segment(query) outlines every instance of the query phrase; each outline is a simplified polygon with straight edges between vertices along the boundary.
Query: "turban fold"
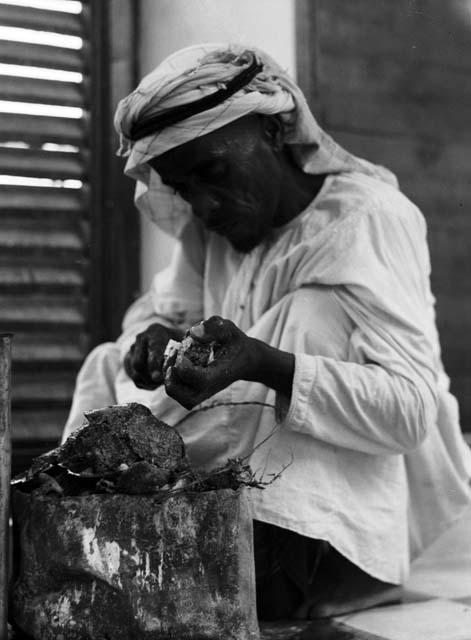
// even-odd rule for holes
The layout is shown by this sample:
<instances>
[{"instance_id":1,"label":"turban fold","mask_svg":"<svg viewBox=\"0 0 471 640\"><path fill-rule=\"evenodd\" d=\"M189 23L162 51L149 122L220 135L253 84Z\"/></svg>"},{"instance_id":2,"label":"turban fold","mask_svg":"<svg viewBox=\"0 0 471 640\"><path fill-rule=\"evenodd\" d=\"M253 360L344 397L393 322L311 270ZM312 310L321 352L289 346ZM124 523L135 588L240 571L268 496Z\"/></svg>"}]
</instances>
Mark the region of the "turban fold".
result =
<instances>
[{"instance_id":1,"label":"turban fold","mask_svg":"<svg viewBox=\"0 0 471 640\"><path fill-rule=\"evenodd\" d=\"M318 174L359 171L395 184L395 178L389 171L350 154L319 127L300 88L269 55L255 47L212 43L188 47L171 55L141 81L137 88L119 103L115 116L115 126L120 136L121 145L118 154L127 156L125 173L137 181L135 199L137 207L168 233L178 237L191 215L191 206L161 181L159 176L148 164L149 160L173 148L224 126L251 113L276 115L283 120L285 131L285 143L291 145L294 159L306 173ZM249 79L237 91L225 94L238 77L244 77L246 71ZM174 115L183 114L183 119ZM153 122L156 128L147 125ZM198 108L208 104L209 108Z\"/></svg>"}]
</instances>

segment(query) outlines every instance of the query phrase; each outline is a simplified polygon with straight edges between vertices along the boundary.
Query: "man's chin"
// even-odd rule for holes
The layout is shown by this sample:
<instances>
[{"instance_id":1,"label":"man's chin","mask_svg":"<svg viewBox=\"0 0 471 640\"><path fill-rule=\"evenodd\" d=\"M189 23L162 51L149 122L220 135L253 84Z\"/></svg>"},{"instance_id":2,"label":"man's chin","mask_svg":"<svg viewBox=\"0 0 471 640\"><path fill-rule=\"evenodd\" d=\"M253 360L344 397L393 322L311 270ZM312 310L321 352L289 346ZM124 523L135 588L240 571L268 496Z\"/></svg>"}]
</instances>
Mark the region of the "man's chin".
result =
<instances>
[{"instance_id":1,"label":"man's chin","mask_svg":"<svg viewBox=\"0 0 471 640\"><path fill-rule=\"evenodd\" d=\"M256 239L239 239L227 238L227 239L231 245L237 252L246 254L249 253L257 246L262 242L262 239L254 240Z\"/></svg>"},{"instance_id":2,"label":"man's chin","mask_svg":"<svg viewBox=\"0 0 471 640\"><path fill-rule=\"evenodd\" d=\"M241 233L237 234L233 234L229 233L224 236L231 245L235 250L241 253L249 253L264 241L265 237L269 235L261 231L257 234L253 233L245 235Z\"/></svg>"}]
</instances>

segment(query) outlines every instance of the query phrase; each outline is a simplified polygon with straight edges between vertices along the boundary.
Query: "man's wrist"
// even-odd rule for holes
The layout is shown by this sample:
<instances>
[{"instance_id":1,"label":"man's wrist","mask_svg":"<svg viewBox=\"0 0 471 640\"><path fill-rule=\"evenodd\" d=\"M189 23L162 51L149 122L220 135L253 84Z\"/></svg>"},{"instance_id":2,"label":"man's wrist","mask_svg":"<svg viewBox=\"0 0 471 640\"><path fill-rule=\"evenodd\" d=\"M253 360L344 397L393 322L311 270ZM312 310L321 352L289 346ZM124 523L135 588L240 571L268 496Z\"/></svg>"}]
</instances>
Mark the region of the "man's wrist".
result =
<instances>
[{"instance_id":1,"label":"man's wrist","mask_svg":"<svg viewBox=\"0 0 471 640\"><path fill-rule=\"evenodd\" d=\"M294 354L275 348L262 341L255 338L250 338L250 349L252 362L247 376L243 378L249 381L261 383L290 398L294 373L295 359Z\"/></svg>"}]
</instances>

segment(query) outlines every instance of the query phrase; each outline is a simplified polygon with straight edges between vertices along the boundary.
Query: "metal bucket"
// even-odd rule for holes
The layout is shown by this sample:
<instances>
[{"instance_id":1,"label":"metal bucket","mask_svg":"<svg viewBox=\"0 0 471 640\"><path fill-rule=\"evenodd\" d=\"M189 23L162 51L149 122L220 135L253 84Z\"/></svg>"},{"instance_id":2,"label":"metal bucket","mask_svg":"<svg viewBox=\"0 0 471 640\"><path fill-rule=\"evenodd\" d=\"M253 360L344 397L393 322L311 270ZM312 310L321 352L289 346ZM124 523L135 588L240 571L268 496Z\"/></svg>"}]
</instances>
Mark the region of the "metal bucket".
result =
<instances>
[{"instance_id":1,"label":"metal bucket","mask_svg":"<svg viewBox=\"0 0 471 640\"><path fill-rule=\"evenodd\" d=\"M251 513L246 490L225 489L177 495L163 502L153 495L142 496L96 494L76 497L46 496L15 491L13 501L14 516L20 533L21 555L20 574L13 591L13 614L15 622L22 630L37 640L132 640L160 640L164 639L195 640L255 640L259 638L255 601L255 585Z\"/></svg>"},{"instance_id":2,"label":"metal bucket","mask_svg":"<svg viewBox=\"0 0 471 640\"><path fill-rule=\"evenodd\" d=\"M10 400L11 394L11 350L12 334L0 334L0 638L7 638L7 613L9 574L8 560L9 556L9 508L11 461L11 404Z\"/></svg>"}]
</instances>

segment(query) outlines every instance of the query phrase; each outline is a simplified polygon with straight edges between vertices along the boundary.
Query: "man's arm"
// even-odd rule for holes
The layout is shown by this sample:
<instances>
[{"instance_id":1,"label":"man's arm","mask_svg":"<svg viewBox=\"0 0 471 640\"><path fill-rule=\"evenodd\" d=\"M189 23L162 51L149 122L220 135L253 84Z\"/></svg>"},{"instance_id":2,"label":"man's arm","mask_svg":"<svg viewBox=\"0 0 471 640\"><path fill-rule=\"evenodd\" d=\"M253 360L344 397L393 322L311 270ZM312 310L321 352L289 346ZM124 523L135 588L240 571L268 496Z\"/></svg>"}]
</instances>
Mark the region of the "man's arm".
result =
<instances>
[{"instance_id":1,"label":"man's arm","mask_svg":"<svg viewBox=\"0 0 471 640\"><path fill-rule=\"evenodd\" d=\"M283 417L287 428L341 447L379 455L405 452L414 448L422 441L436 414L436 397L421 378L410 379L393 372L378 364L340 361L334 358L306 353L291 353L272 347L260 340L247 336L230 321L215 317L190 329L192 334L199 341L218 340L225 345L220 359L216 358L207 367L197 366L184 357L166 371L166 392L189 410L237 380L247 380L264 384L274 389L290 403Z\"/></svg>"}]
</instances>

